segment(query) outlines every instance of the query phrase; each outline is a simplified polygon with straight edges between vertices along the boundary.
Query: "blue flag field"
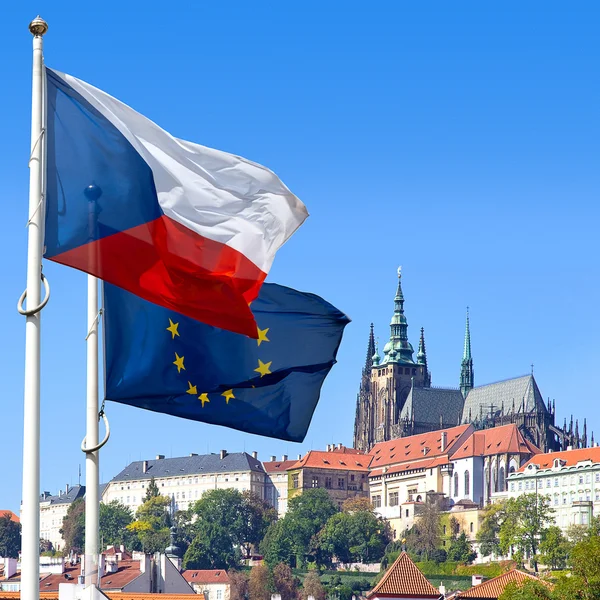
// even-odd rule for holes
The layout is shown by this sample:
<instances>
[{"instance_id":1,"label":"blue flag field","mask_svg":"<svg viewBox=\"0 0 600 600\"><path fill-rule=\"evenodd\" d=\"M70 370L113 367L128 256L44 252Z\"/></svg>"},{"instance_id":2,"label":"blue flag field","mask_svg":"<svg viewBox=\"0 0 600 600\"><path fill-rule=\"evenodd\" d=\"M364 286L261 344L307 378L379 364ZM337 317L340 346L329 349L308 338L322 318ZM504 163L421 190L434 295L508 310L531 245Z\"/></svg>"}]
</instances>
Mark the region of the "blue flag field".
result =
<instances>
[{"instance_id":1,"label":"blue flag field","mask_svg":"<svg viewBox=\"0 0 600 600\"><path fill-rule=\"evenodd\" d=\"M224 426L255 434L297 442L303 441L319 398L323 382L334 364L344 328L349 321L347 316L320 297L275 284L264 284L257 299L250 305L258 326L258 340L204 324L149 302L112 285L104 283L105 397L109 400L180 417Z\"/></svg>"}]
</instances>

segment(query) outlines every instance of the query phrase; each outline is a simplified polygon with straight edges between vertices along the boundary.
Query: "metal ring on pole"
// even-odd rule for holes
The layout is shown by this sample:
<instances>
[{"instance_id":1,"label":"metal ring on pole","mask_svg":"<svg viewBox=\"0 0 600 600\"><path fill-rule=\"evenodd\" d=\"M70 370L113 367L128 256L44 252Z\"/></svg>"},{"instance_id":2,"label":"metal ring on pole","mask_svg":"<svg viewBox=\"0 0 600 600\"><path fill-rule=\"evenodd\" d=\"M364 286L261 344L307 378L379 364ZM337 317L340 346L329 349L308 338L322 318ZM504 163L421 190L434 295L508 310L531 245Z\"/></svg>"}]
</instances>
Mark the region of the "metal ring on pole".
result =
<instances>
[{"instance_id":1,"label":"metal ring on pole","mask_svg":"<svg viewBox=\"0 0 600 600\"><path fill-rule=\"evenodd\" d=\"M91 448L86 448L86 437L82 440L81 447L82 451L87 454L95 452L103 447L107 443L110 436L110 428L108 420L106 416L102 410L99 416L101 416L104 421L106 430L105 439L97 445Z\"/></svg>"},{"instance_id":2,"label":"metal ring on pole","mask_svg":"<svg viewBox=\"0 0 600 600\"><path fill-rule=\"evenodd\" d=\"M41 279L44 285L45 291L45 297L40 304L36 307L29 309L23 308L23 304L27 296L27 290L24 291L20 297L17 304L17 309L20 314L26 316L33 316L44 308L48 302L50 297L50 286L48 281L46 277L41 273Z\"/></svg>"}]
</instances>

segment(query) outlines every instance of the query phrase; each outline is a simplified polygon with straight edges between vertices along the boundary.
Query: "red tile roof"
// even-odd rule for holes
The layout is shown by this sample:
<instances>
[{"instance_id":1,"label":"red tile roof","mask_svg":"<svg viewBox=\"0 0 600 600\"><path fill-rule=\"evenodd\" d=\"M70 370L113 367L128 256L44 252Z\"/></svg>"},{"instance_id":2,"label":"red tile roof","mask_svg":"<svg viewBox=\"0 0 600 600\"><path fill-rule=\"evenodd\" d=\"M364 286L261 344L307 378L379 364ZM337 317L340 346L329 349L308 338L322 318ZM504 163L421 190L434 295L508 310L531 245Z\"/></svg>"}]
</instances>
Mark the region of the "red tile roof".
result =
<instances>
[{"instance_id":1,"label":"red tile roof","mask_svg":"<svg viewBox=\"0 0 600 600\"><path fill-rule=\"evenodd\" d=\"M533 464L537 465L542 469L547 469L552 467L555 459L564 460L564 466L575 466L578 462L583 461L590 460L594 463L600 463L600 447L592 447L594 448L576 449L543 454L539 454L532 458L518 470L522 473L529 464Z\"/></svg>"},{"instance_id":2,"label":"red tile roof","mask_svg":"<svg viewBox=\"0 0 600 600\"><path fill-rule=\"evenodd\" d=\"M7 515L9 516L11 521L19 523L20 521L19 517L16 514L9 510L4 510L0 509L0 517L3 517Z\"/></svg>"},{"instance_id":3,"label":"red tile roof","mask_svg":"<svg viewBox=\"0 0 600 600\"><path fill-rule=\"evenodd\" d=\"M446 447L442 453L441 446L442 431L435 431L379 443L374 446L369 453L372 457L371 468L375 470L371 472L371 476L381 474L381 470L377 470L380 467L392 465L387 472L395 472L392 468L400 471L421 468L427 468L447 463L448 454L452 452L457 443L465 439L465 433L474 430L470 424L463 425L443 430L446 434ZM436 459L435 465L431 462Z\"/></svg>"},{"instance_id":4,"label":"red tile roof","mask_svg":"<svg viewBox=\"0 0 600 600\"><path fill-rule=\"evenodd\" d=\"M392 596L398 598L426 598L437 599L441 598L441 594L425 577L416 566L405 552L402 552L395 561L372 591L367 594L367 598L384 597Z\"/></svg>"},{"instance_id":5,"label":"red tile roof","mask_svg":"<svg viewBox=\"0 0 600 600\"><path fill-rule=\"evenodd\" d=\"M497 600L509 583L513 582L520 584L528 579L538 580L545 585L549 587L554 587L548 583L522 571L514 569L497 577L475 586L468 590L458 594L457 599L468 598L473 598L481 600Z\"/></svg>"},{"instance_id":6,"label":"red tile roof","mask_svg":"<svg viewBox=\"0 0 600 600\"><path fill-rule=\"evenodd\" d=\"M186 570L182 572L182 574L186 581L191 584L210 584L229 583L229 579L226 570Z\"/></svg>"},{"instance_id":7,"label":"red tile roof","mask_svg":"<svg viewBox=\"0 0 600 600\"><path fill-rule=\"evenodd\" d=\"M177 594L163 593L159 594L147 593L133 593L113 592L102 592L111 600L145 600L149 599L156 600L190 600L190 595L194 595L194 600L204 600L204 594L196 594L192 591L188 594ZM0 600L20 600L20 592L8 592L0 591ZM39 596L41 600L58 600L58 591L53 592L40 592Z\"/></svg>"},{"instance_id":8,"label":"red tile roof","mask_svg":"<svg viewBox=\"0 0 600 600\"><path fill-rule=\"evenodd\" d=\"M515 424L509 424L503 426L474 432L460 447L455 448L451 454L452 460L463 458L477 456L491 456L497 454L511 453L516 454L539 454L541 451L536 447L525 439Z\"/></svg>"},{"instance_id":9,"label":"red tile roof","mask_svg":"<svg viewBox=\"0 0 600 600\"><path fill-rule=\"evenodd\" d=\"M288 460L284 461L275 461L263 462L263 467L267 473L280 472L287 471L290 467L298 462L297 460Z\"/></svg>"},{"instance_id":10,"label":"red tile roof","mask_svg":"<svg viewBox=\"0 0 600 600\"><path fill-rule=\"evenodd\" d=\"M317 451L311 450L300 460L291 465L288 470L306 467L328 469L355 471L368 471L371 460L370 456L346 447L329 451Z\"/></svg>"}]
</instances>

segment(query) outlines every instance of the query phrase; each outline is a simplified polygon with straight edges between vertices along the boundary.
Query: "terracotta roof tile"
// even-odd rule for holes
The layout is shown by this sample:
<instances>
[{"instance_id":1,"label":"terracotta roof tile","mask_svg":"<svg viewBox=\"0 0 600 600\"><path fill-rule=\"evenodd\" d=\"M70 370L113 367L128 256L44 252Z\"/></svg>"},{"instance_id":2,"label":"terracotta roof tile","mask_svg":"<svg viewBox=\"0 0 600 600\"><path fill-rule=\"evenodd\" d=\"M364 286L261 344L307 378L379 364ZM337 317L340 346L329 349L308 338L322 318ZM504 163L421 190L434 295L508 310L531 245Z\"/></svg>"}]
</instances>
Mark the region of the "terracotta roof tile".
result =
<instances>
[{"instance_id":1,"label":"terracotta roof tile","mask_svg":"<svg viewBox=\"0 0 600 600\"><path fill-rule=\"evenodd\" d=\"M129 593L105 591L103 593L111 600L144 600L148 599L157 600L189 600L193 594L195 600L205 600L204 594L196 594L192 591L188 594L177 594L163 593L159 594L147 593ZM10 592L0 591L0 600L20 600L20 592ZM58 600L58 591L52 592L40 592L39 596L41 600Z\"/></svg>"},{"instance_id":2,"label":"terracotta roof tile","mask_svg":"<svg viewBox=\"0 0 600 600\"><path fill-rule=\"evenodd\" d=\"M488 456L507 453L537 454L541 452L539 449L525 439L515 424L509 424L503 426L477 431L462 444L452 452L451 457L454 460L467 457L480 456Z\"/></svg>"},{"instance_id":3,"label":"terracotta roof tile","mask_svg":"<svg viewBox=\"0 0 600 600\"><path fill-rule=\"evenodd\" d=\"M311 450L300 460L293 463L287 470L306 467L337 470L360 471L368 472L371 461L371 456L361 453L352 449L347 448L337 449L330 451L317 451Z\"/></svg>"},{"instance_id":4,"label":"terracotta roof tile","mask_svg":"<svg viewBox=\"0 0 600 600\"><path fill-rule=\"evenodd\" d=\"M395 561L372 591L368 593L367 598L393 596L397 598L410 597L439 599L441 596L438 590L428 581L405 552L402 552Z\"/></svg>"},{"instance_id":5,"label":"terracotta roof tile","mask_svg":"<svg viewBox=\"0 0 600 600\"><path fill-rule=\"evenodd\" d=\"M267 473L280 472L287 471L290 467L298 462L297 460L288 460L284 461L275 461L263 462L263 467Z\"/></svg>"},{"instance_id":6,"label":"terracotta roof tile","mask_svg":"<svg viewBox=\"0 0 600 600\"><path fill-rule=\"evenodd\" d=\"M564 466L574 466L581 461L590 460L594 463L600 463L600 447L592 447L594 448L576 449L543 454L539 454L532 458L519 469L519 472L523 472L531 463L537 465L542 469L547 469L552 467L555 459L564 460Z\"/></svg>"},{"instance_id":7,"label":"terracotta roof tile","mask_svg":"<svg viewBox=\"0 0 600 600\"><path fill-rule=\"evenodd\" d=\"M446 447L442 453L441 446L441 434L440 430L379 443L374 446L369 453L372 457L371 469L392 465L398 465L410 463L415 465L421 461L430 461L435 458L447 457L451 453L458 442L464 438L464 434L473 429L470 424L463 425L443 430L446 434ZM415 466L410 468L428 468L428 465Z\"/></svg>"},{"instance_id":8,"label":"terracotta roof tile","mask_svg":"<svg viewBox=\"0 0 600 600\"><path fill-rule=\"evenodd\" d=\"M518 584L528 579L538 580L538 578L519 570L514 569L495 578L489 580L457 595L457 599L468 598L473 598L481 600L497 600L509 583L514 582ZM552 587L549 583L539 580L545 585Z\"/></svg>"},{"instance_id":9,"label":"terracotta roof tile","mask_svg":"<svg viewBox=\"0 0 600 600\"><path fill-rule=\"evenodd\" d=\"M10 517L11 521L19 523L20 521L19 517L16 514L9 510L6 510L0 509L0 517L3 517L7 515Z\"/></svg>"},{"instance_id":10,"label":"terracotta roof tile","mask_svg":"<svg viewBox=\"0 0 600 600\"><path fill-rule=\"evenodd\" d=\"M182 572L182 575L189 584L210 584L229 583L228 573L224 570L194 570L190 569Z\"/></svg>"}]
</instances>

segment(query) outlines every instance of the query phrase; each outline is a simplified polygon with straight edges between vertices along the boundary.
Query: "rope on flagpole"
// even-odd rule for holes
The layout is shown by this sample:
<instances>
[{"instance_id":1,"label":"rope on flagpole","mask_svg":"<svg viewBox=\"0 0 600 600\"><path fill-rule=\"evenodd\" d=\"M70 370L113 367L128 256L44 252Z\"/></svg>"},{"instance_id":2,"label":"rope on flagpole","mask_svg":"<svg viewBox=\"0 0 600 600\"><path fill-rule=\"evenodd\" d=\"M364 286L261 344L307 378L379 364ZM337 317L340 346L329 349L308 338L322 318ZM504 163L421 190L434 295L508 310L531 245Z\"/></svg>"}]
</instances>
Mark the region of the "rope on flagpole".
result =
<instances>
[{"instance_id":1,"label":"rope on flagpole","mask_svg":"<svg viewBox=\"0 0 600 600\"><path fill-rule=\"evenodd\" d=\"M17 304L17 309L20 314L26 316L32 316L38 313L45 307L49 300L50 296L50 286L48 281L42 272L41 275L41 279L45 289L45 296L41 303L37 306L30 309L26 309L22 306L27 296L27 290L24 291L20 297Z\"/></svg>"},{"instance_id":2,"label":"rope on flagpole","mask_svg":"<svg viewBox=\"0 0 600 600\"><path fill-rule=\"evenodd\" d=\"M85 338L86 342L90 336L94 331L95 326L99 323L100 318L103 313L103 309L99 309L97 314ZM102 407L101 413L103 412L103 408ZM101 416L101 414L98 415ZM103 406L104 408L104 403Z\"/></svg>"},{"instance_id":3,"label":"rope on flagpole","mask_svg":"<svg viewBox=\"0 0 600 600\"><path fill-rule=\"evenodd\" d=\"M110 435L110 426L107 418L104 411L104 401L102 407L98 415L98 419L102 418L104 422L106 430L105 437L99 444L91 448L86 448L86 437L83 438L81 445L81 449L84 453L89 454L93 453L100 449L108 442Z\"/></svg>"}]
</instances>

